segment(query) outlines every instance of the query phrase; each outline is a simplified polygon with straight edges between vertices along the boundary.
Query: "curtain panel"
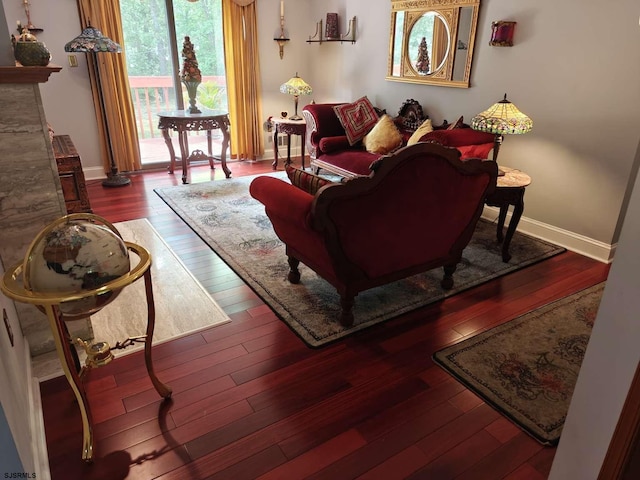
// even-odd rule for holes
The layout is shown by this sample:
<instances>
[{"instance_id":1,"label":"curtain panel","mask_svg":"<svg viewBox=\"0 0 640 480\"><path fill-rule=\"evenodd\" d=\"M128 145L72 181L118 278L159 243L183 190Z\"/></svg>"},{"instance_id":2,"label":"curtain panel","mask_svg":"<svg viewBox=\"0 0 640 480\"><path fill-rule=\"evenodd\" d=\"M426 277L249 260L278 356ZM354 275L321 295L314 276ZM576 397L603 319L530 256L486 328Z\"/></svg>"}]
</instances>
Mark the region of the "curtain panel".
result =
<instances>
[{"instance_id":1,"label":"curtain panel","mask_svg":"<svg viewBox=\"0 0 640 480\"><path fill-rule=\"evenodd\" d=\"M120 171L132 171L141 169L141 163L134 109L130 93L125 53L116 54L103 53L95 54L87 54L87 59L99 132L103 162L106 173L110 170L110 156L104 120L106 118L115 163ZM108 37L122 45L124 38L120 13L120 0L78 0L78 7L82 30L90 24ZM98 91L98 82L95 76L94 62L97 63L100 79L100 85L104 100L104 113Z\"/></svg>"},{"instance_id":2,"label":"curtain panel","mask_svg":"<svg viewBox=\"0 0 640 480\"><path fill-rule=\"evenodd\" d=\"M262 126L262 109L256 9L255 1L241 0L222 0L223 28L225 47L225 66L227 82L229 113L231 128L231 158L248 159L253 160L264 154L264 140Z\"/></svg>"}]
</instances>

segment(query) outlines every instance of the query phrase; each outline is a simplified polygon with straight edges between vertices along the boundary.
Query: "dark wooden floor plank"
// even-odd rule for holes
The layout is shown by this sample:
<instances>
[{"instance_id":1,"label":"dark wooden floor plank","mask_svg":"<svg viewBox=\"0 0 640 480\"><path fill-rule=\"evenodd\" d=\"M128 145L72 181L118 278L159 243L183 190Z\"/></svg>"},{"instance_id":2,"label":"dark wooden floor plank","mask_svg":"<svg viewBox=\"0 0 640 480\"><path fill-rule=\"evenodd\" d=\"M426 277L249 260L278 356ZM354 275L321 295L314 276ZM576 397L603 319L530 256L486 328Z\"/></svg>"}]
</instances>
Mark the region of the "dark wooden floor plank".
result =
<instances>
[{"instance_id":1,"label":"dark wooden floor plank","mask_svg":"<svg viewBox=\"0 0 640 480\"><path fill-rule=\"evenodd\" d=\"M358 333L322 349L309 349L225 262L210 249L152 190L181 184L179 176L154 171L131 175L132 184L124 188L103 188L100 181L87 181L93 212L115 222L146 217L180 259L231 318L231 322L154 346L154 368L159 378L173 388L172 400L163 402L149 381L142 352L119 356L107 366L90 372L85 381L95 421L96 451L94 465L86 465L81 459L82 425L72 391L63 377L42 383L41 391L52 480L138 479L332 479L478 479L539 480L548 476L556 449L541 446L432 362L431 356L437 350L606 279L610 266L569 251ZM271 172L270 162L231 162L233 177ZM190 182L227 181L219 167L213 173L204 165L191 167Z\"/></svg>"}]
</instances>

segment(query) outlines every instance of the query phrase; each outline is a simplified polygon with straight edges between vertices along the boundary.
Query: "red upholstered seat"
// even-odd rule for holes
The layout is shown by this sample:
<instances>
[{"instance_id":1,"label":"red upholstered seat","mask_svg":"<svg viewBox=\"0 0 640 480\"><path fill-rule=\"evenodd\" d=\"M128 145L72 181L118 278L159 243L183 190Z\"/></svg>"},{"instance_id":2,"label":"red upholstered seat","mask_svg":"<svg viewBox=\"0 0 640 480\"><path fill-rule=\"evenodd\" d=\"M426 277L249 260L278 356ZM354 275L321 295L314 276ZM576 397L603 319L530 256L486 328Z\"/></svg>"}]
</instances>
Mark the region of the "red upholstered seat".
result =
<instances>
[{"instance_id":1,"label":"red upholstered seat","mask_svg":"<svg viewBox=\"0 0 640 480\"><path fill-rule=\"evenodd\" d=\"M306 105L302 110L302 114L306 122L306 131L305 146L310 155L312 167L325 170L346 177L366 175L370 174L370 167L374 161L380 158L379 154L370 153L363 147L361 142L351 146L343 128L334 110L339 103L319 103ZM436 142L446 146L459 148L462 154L462 159L473 158L486 158L493 147L494 135L467 128L443 129L437 129L423 136L420 141ZM412 132L400 129L405 145ZM475 148L460 148L472 146Z\"/></svg>"},{"instance_id":2,"label":"red upholstered seat","mask_svg":"<svg viewBox=\"0 0 640 480\"><path fill-rule=\"evenodd\" d=\"M300 279L298 268L300 260L333 285L340 293L342 310L340 321L347 325L353 323L352 305L358 292L438 267L444 267L443 288L453 287L453 273L472 234L482 211L485 197L496 187L497 167L495 162L475 159L462 162L458 150L433 143L418 143L381 158L371 175L325 186L312 195L282 180L265 176L256 178L250 185L250 194L262 203L277 235L285 244L290 267L289 280L296 284Z\"/></svg>"}]
</instances>

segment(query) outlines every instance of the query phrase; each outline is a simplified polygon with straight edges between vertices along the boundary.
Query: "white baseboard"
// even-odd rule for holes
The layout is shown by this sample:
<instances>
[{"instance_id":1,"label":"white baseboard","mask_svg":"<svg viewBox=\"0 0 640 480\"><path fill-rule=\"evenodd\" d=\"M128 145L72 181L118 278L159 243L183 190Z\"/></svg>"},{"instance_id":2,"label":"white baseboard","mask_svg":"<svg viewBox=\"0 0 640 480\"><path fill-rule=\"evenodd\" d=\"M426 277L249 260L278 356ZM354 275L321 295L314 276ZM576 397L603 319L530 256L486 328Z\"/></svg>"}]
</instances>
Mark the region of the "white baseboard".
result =
<instances>
[{"instance_id":1,"label":"white baseboard","mask_svg":"<svg viewBox=\"0 0 640 480\"><path fill-rule=\"evenodd\" d=\"M102 167L83 167L83 172L86 180L101 180L106 178L106 175Z\"/></svg>"},{"instance_id":2,"label":"white baseboard","mask_svg":"<svg viewBox=\"0 0 640 480\"><path fill-rule=\"evenodd\" d=\"M517 230L528 235L544 240L563 247L569 250L605 263L610 263L613 259L615 252L616 244L611 245L547 224L522 216L518 224ZM482 217L490 221L494 221L498 218L499 208L485 206L483 212ZM505 225L509 224L511 217L511 212L508 212Z\"/></svg>"},{"instance_id":3,"label":"white baseboard","mask_svg":"<svg viewBox=\"0 0 640 480\"><path fill-rule=\"evenodd\" d=\"M27 382L29 409L31 416L29 421L31 433L31 445L36 478L44 480L51 480L49 464L43 413L41 399L41 394L39 386L39 380L33 376L30 350L27 339L25 337L25 363L27 372L27 376L31 381Z\"/></svg>"}]
</instances>

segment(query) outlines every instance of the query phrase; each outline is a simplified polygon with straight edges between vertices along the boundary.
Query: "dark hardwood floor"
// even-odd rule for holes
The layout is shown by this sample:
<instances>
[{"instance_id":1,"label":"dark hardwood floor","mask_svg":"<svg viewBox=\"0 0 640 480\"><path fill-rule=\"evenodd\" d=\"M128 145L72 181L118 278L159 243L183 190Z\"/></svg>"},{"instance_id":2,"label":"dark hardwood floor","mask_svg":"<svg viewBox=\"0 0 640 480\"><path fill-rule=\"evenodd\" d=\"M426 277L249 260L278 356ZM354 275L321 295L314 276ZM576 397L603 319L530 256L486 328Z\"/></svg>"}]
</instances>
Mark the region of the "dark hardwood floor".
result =
<instances>
[{"instance_id":1,"label":"dark hardwood floor","mask_svg":"<svg viewBox=\"0 0 640 480\"><path fill-rule=\"evenodd\" d=\"M154 347L154 365L159 378L174 388L171 402L161 402L147 377L141 352L118 358L105 367L91 371L86 382L95 421L96 451L94 464L88 465L81 460L81 418L71 390L63 377L43 382L41 390L52 479L285 479L474 479L546 479L556 450L541 446L433 363L430 356L439 349L606 279L610 267L570 251L467 291L446 300L366 330L327 347L315 350L307 348L240 278L203 243L152 191L156 187L181 183L179 172L174 177L163 171L131 175L131 186L107 189L98 181L88 181L93 212L115 222L146 217L229 315L233 322ZM229 163L234 177L271 171L270 162ZM211 180L213 175L206 165L191 168L191 183ZM215 181L225 182L220 168L216 168ZM185 316L189 308L187 299L175 298L184 303Z\"/></svg>"}]
</instances>

